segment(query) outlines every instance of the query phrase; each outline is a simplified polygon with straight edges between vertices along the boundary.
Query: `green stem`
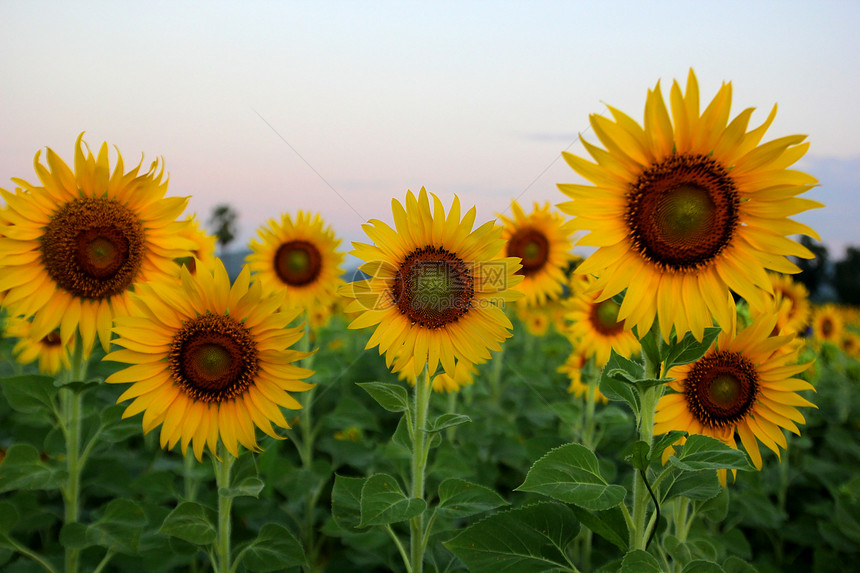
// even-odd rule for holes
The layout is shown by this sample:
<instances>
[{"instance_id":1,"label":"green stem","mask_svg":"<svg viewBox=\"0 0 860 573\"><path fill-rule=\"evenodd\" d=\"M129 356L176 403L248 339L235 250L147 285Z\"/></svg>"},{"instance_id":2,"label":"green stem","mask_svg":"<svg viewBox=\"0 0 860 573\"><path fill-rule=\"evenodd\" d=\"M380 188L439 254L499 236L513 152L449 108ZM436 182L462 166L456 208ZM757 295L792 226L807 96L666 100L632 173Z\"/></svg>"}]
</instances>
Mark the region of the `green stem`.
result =
<instances>
[{"instance_id":1,"label":"green stem","mask_svg":"<svg viewBox=\"0 0 860 573\"><path fill-rule=\"evenodd\" d=\"M12 547L17 552L27 557L42 566L47 571L50 573L58 573L58 570L49 562L41 556L39 555L9 536L1 538Z\"/></svg>"},{"instance_id":2,"label":"green stem","mask_svg":"<svg viewBox=\"0 0 860 573\"><path fill-rule=\"evenodd\" d=\"M224 445L219 443L218 450L222 459L213 458L213 462L218 492L218 518L215 551L216 560L212 565L216 573L229 573L231 564L231 509L233 498L222 494L222 489L229 488L231 468L235 458L225 449Z\"/></svg>"},{"instance_id":3,"label":"green stem","mask_svg":"<svg viewBox=\"0 0 860 573\"><path fill-rule=\"evenodd\" d=\"M501 350L496 355L492 361L492 365L490 379L492 403L498 405L501 401L501 374L506 345L502 345Z\"/></svg>"},{"instance_id":4,"label":"green stem","mask_svg":"<svg viewBox=\"0 0 860 573\"><path fill-rule=\"evenodd\" d=\"M585 417L583 425L582 440L583 445L590 449L594 449L596 445L594 442L595 426L594 416L595 416L596 403L597 381L596 377L593 376L588 379L588 389L586 393L586 402Z\"/></svg>"},{"instance_id":5,"label":"green stem","mask_svg":"<svg viewBox=\"0 0 860 573\"><path fill-rule=\"evenodd\" d=\"M651 500L651 494L642 474L634 471L633 480L633 504L632 519L633 527L630 532L630 548L645 550L648 540L646 517L648 505ZM658 385L646 389L640 392L640 410L638 418L638 434L639 440L645 442L650 448L652 444L655 409L663 390L662 386ZM646 376L650 378L659 378L661 367L660 363L652 364L645 354ZM654 330L646 336L655 336Z\"/></svg>"},{"instance_id":6,"label":"green stem","mask_svg":"<svg viewBox=\"0 0 860 573\"><path fill-rule=\"evenodd\" d=\"M413 427L413 445L411 471L412 480L410 494L412 498L423 499L426 463L429 450L426 429L430 398L432 388L429 369L425 367L425 374L423 384L416 378ZM410 557L412 573L422 573L424 551L426 544L424 537L424 517L423 513L410 520Z\"/></svg>"},{"instance_id":7,"label":"green stem","mask_svg":"<svg viewBox=\"0 0 860 573\"><path fill-rule=\"evenodd\" d=\"M299 450L303 469L309 472L313 471L315 440L317 432L313 425L313 412L312 408L315 395L316 385L303 393L304 403L300 415L301 444ZM315 509L319 496L319 485L314 491L305 496L303 535L305 548L308 558L308 571L316 570L317 555L315 521ZM312 330L306 311L304 317L304 334L298 343L298 350L302 352L310 352ZM308 369L312 368L315 355L312 354L302 361L301 366Z\"/></svg>"},{"instance_id":8,"label":"green stem","mask_svg":"<svg viewBox=\"0 0 860 573\"><path fill-rule=\"evenodd\" d=\"M184 497L184 501L195 501L197 490L199 483L194 474L194 470L196 465L196 461L192 455L183 455L183 475ZM190 573L197 573L199 569L199 565L196 553L192 558L190 565Z\"/></svg>"},{"instance_id":9,"label":"green stem","mask_svg":"<svg viewBox=\"0 0 860 573\"><path fill-rule=\"evenodd\" d=\"M66 461L68 477L62 491L64 502L64 524L77 523L80 517L80 480L84 461L81 457L82 409L82 394L64 386L59 390L60 400L61 426L65 428L64 435L66 439ZM76 333L75 350L70 360L70 368L65 374L68 381L84 381L87 362L83 357L83 344L79 333ZM77 573L79 564L80 550L75 548L67 547L65 551L65 573Z\"/></svg>"},{"instance_id":10,"label":"green stem","mask_svg":"<svg viewBox=\"0 0 860 573\"><path fill-rule=\"evenodd\" d=\"M457 399L459 392L449 392L447 396L448 408L448 413L455 414L457 409ZM453 444L453 443L457 427L455 424L455 426L451 426L446 429L446 437L449 443Z\"/></svg>"},{"instance_id":11,"label":"green stem","mask_svg":"<svg viewBox=\"0 0 860 573\"><path fill-rule=\"evenodd\" d=\"M412 568L409 557L406 553L405 549L402 543L397 535L393 530L389 524L385 524L384 528L387 532L394 542L406 566L407 573L412 573Z\"/></svg>"},{"instance_id":12,"label":"green stem","mask_svg":"<svg viewBox=\"0 0 860 573\"><path fill-rule=\"evenodd\" d=\"M101 573L110 561L114 554L113 550L108 550L96 568L92 573Z\"/></svg>"}]
</instances>

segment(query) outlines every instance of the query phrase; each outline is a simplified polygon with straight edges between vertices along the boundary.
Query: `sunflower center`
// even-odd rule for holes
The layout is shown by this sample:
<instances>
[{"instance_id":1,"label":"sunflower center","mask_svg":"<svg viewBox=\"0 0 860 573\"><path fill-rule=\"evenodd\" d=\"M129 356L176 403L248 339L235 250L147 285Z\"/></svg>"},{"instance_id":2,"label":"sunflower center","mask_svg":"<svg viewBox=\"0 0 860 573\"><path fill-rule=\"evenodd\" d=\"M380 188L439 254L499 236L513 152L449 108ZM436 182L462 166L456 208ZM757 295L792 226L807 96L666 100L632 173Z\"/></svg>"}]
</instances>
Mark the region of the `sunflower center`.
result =
<instances>
[{"instance_id":1,"label":"sunflower center","mask_svg":"<svg viewBox=\"0 0 860 573\"><path fill-rule=\"evenodd\" d=\"M41 247L42 260L47 272L58 286L78 298L101 299L123 293L132 285L140 270L145 252L145 232L142 222L136 214L124 205L114 200L102 198L79 198L62 205L49 222L42 238Z\"/></svg>"},{"instance_id":2,"label":"sunflower center","mask_svg":"<svg viewBox=\"0 0 860 573\"><path fill-rule=\"evenodd\" d=\"M57 347L61 345L61 341L60 334L55 331L48 334L42 338L41 343L45 346L53 347Z\"/></svg>"},{"instance_id":3,"label":"sunflower center","mask_svg":"<svg viewBox=\"0 0 860 573\"><path fill-rule=\"evenodd\" d=\"M174 380L190 398L202 402L221 402L242 395L252 383L258 371L257 346L252 334L240 323L228 315L206 314L187 321L174 337L168 359L170 369Z\"/></svg>"},{"instance_id":4,"label":"sunflower center","mask_svg":"<svg viewBox=\"0 0 860 573\"><path fill-rule=\"evenodd\" d=\"M293 240L280 245L275 255L275 271L281 280L289 286L302 286L313 282L319 275L322 269L322 258L319 250L310 242L299 240Z\"/></svg>"},{"instance_id":5,"label":"sunflower center","mask_svg":"<svg viewBox=\"0 0 860 573\"><path fill-rule=\"evenodd\" d=\"M826 317L821 321L821 331L824 337L828 337L828 338L832 336L835 328L833 322L830 318Z\"/></svg>"},{"instance_id":6,"label":"sunflower center","mask_svg":"<svg viewBox=\"0 0 860 573\"><path fill-rule=\"evenodd\" d=\"M548 261L549 249L549 242L545 235L536 229L530 228L526 228L518 231L509 238L507 246L507 255L513 257L518 257L522 259L522 268L516 273L526 276L533 274L541 270Z\"/></svg>"},{"instance_id":7,"label":"sunflower center","mask_svg":"<svg viewBox=\"0 0 860 573\"><path fill-rule=\"evenodd\" d=\"M592 304L591 309L591 321L593 328L603 335L608 336L616 335L623 331L623 322L618 322L618 313L621 307L611 299L608 299L599 303Z\"/></svg>"},{"instance_id":8,"label":"sunflower center","mask_svg":"<svg viewBox=\"0 0 860 573\"><path fill-rule=\"evenodd\" d=\"M725 168L708 156L692 154L675 154L661 162L653 165L643 172L628 194L625 218L635 251L660 268L681 271L694 270L708 264L730 244L737 226L740 198L733 180Z\"/></svg>"},{"instance_id":9,"label":"sunflower center","mask_svg":"<svg viewBox=\"0 0 860 573\"><path fill-rule=\"evenodd\" d=\"M463 261L454 254L442 248L429 246L413 250L401 264L392 284L392 295L401 313L407 316L412 323L430 329L436 329L456 321L470 309L474 295L474 284L471 271Z\"/></svg>"},{"instance_id":10,"label":"sunflower center","mask_svg":"<svg viewBox=\"0 0 860 573\"><path fill-rule=\"evenodd\" d=\"M736 352L718 351L707 355L695 363L688 372L684 388L684 393L691 413L704 426L712 428L731 426L742 420L750 411L755 401L759 388L757 372L753 363L743 355Z\"/></svg>"}]
</instances>

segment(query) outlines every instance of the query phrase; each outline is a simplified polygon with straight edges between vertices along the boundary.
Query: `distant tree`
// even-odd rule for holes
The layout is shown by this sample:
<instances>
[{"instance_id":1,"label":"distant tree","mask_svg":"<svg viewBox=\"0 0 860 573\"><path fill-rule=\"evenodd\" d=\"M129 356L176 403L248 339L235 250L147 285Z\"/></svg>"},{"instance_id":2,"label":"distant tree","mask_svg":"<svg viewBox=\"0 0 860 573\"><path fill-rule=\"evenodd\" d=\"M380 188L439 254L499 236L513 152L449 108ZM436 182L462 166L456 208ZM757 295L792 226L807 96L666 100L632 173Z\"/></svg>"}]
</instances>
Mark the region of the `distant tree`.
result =
<instances>
[{"instance_id":1,"label":"distant tree","mask_svg":"<svg viewBox=\"0 0 860 573\"><path fill-rule=\"evenodd\" d=\"M818 291L820 287L828 281L827 270L829 256L827 248L822 244L807 236L803 236L799 242L811 251L816 257L812 259L804 259L798 258L794 261L802 271L795 278L806 286L810 294L810 297L814 297Z\"/></svg>"},{"instance_id":2,"label":"distant tree","mask_svg":"<svg viewBox=\"0 0 860 573\"><path fill-rule=\"evenodd\" d=\"M835 263L833 284L841 302L853 305L860 305L860 249L852 246L847 248L845 258Z\"/></svg>"},{"instance_id":3,"label":"distant tree","mask_svg":"<svg viewBox=\"0 0 860 573\"><path fill-rule=\"evenodd\" d=\"M237 224L238 214L234 208L228 204L219 204L214 207L208 222L211 231L216 238L220 254L223 255L227 245L235 239L237 231Z\"/></svg>"}]
</instances>

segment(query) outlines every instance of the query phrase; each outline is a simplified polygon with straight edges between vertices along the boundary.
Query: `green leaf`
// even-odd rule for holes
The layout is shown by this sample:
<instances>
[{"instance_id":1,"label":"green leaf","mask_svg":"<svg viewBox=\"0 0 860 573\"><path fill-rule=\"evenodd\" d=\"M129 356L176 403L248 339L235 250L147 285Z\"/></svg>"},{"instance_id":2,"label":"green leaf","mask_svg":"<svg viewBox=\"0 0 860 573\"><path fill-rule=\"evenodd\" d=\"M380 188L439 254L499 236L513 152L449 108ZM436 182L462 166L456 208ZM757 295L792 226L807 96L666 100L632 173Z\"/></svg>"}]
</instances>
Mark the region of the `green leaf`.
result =
<instances>
[{"instance_id":1,"label":"green leaf","mask_svg":"<svg viewBox=\"0 0 860 573\"><path fill-rule=\"evenodd\" d=\"M642 391L646 390L651 387L664 385L674 380L673 378L644 378L639 380L635 381L636 386Z\"/></svg>"},{"instance_id":2,"label":"green leaf","mask_svg":"<svg viewBox=\"0 0 860 573\"><path fill-rule=\"evenodd\" d=\"M73 549L82 550L93 545L87 538L88 525L78 522L71 522L63 525L60 531L59 540L62 545L68 549Z\"/></svg>"},{"instance_id":3,"label":"green leaf","mask_svg":"<svg viewBox=\"0 0 860 573\"><path fill-rule=\"evenodd\" d=\"M702 357L710 347L721 331L721 328L711 327L705 327L703 338L701 342L697 341L691 332L687 332L684 337L680 342L676 341L674 335L666 355L664 371L668 371L671 366L687 364L695 361Z\"/></svg>"},{"instance_id":4,"label":"green leaf","mask_svg":"<svg viewBox=\"0 0 860 573\"><path fill-rule=\"evenodd\" d=\"M238 553L237 562L241 560L244 564L245 568L256 573L263 573L306 565L306 557L302 545L292 532L279 524L269 523L263 526L255 539Z\"/></svg>"},{"instance_id":5,"label":"green leaf","mask_svg":"<svg viewBox=\"0 0 860 573\"><path fill-rule=\"evenodd\" d=\"M735 556L730 556L724 561L722 566L725 573L757 573L757 569L746 561Z\"/></svg>"},{"instance_id":6,"label":"green leaf","mask_svg":"<svg viewBox=\"0 0 860 573\"><path fill-rule=\"evenodd\" d=\"M402 386L395 384L379 382L368 382L366 383L358 383L365 391L385 409L391 412L401 412L406 411L409 407L410 402L407 390Z\"/></svg>"},{"instance_id":7,"label":"green leaf","mask_svg":"<svg viewBox=\"0 0 860 573\"><path fill-rule=\"evenodd\" d=\"M86 535L87 539L90 544L101 546L116 552L133 555L138 553L139 540L143 526L147 523L147 519L141 507L135 501L120 498L109 502L102 516L87 528Z\"/></svg>"},{"instance_id":8,"label":"green leaf","mask_svg":"<svg viewBox=\"0 0 860 573\"><path fill-rule=\"evenodd\" d=\"M470 422L472 421L470 417L465 415L447 413L439 416L429 423L426 431L429 433L438 432L444 429Z\"/></svg>"},{"instance_id":9,"label":"green leaf","mask_svg":"<svg viewBox=\"0 0 860 573\"><path fill-rule=\"evenodd\" d=\"M698 559L690 562L682 569L682 573L725 573L724 569L716 563L709 561Z\"/></svg>"},{"instance_id":10,"label":"green leaf","mask_svg":"<svg viewBox=\"0 0 860 573\"><path fill-rule=\"evenodd\" d=\"M420 514L426 509L426 501L416 498L407 498L394 477L386 474L375 474L367 479L362 489L360 502L361 514L360 528L372 525L384 525L407 520Z\"/></svg>"},{"instance_id":11,"label":"green leaf","mask_svg":"<svg viewBox=\"0 0 860 573\"><path fill-rule=\"evenodd\" d=\"M567 503L571 503L592 510L601 510L610 508L622 502L626 495L626 489L618 485L611 485L601 476L597 458L591 450L579 444L568 444L554 449L535 462L529 471L523 484L517 490L539 493Z\"/></svg>"},{"instance_id":12,"label":"green leaf","mask_svg":"<svg viewBox=\"0 0 860 573\"><path fill-rule=\"evenodd\" d=\"M10 503L6 502L0 502L0 535L9 533L18 521L20 517L16 507Z\"/></svg>"},{"instance_id":13,"label":"green leaf","mask_svg":"<svg viewBox=\"0 0 860 573\"><path fill-rule=\"evenodd\" d=\"M22 375L0 379L0 384L10 406L17 411L29 414L44 411L52 412L54 407L54 400L59 390L54 385L54 378L50 376L34 375Z\"/></svg>"},{"instance_id":14,"label":"green leaf","mask_svg":"<svg viewBox=\"0 0 860 573\"><path fill-rule=\"evenodd\" d=\"M618 573L663 573L663 569L655 557L643 550L632 550L625 555Z\"/></svg>"},{"instance_id":15,"label":"green leaf","mask_svg":"<svg viewBox=\"0 0 860 573\"><path fill-rule=\"evenodd\" d=\"M76 393L80 393L97 386L104 381L100 378L94 378L83 381L78 380L76 381L66 380L62 377L54 378L53 385L57 388L64 388L69 389Z\"/></svg>"},{"instance_id":16,"label":"green leaf","mask_svg":"<svg viewBox=\"0 0 860 573\"><path fill-rule=\"evenodd\" d=\"M715 470L702 470L695 472L675 472L667 477L662 488L664 492L661 503L678 496L682 496L697 501L705 501L717 496L722 490Z\"/></svg>"},{"instance_id":17,"label":"green leaf","mask_svg":"<svg viewBox=\"0 0 860 573\"><path fill-rule=\"evenodd\" d=\"M652 325L652 329L643 336L639 336L638 328L636 334L640 341L640 344L643 352L651 364L661 364L663 361L663 350L664 346L660 337L658 322L654 321Z\"/></svg>"},{"instance_id":18,"label":"green leaf","mask_svg":"<svg viewBox=\"0 0 860 573\"><path fill-rule=\"evenodd\" d=\"M706 469L731 469L750 470L754 469L747 454L731 447L714 438L703 435L695 434L690 436L681 448L681 453L669 457L669 463L685 471L694 471Z\"/></svg>"},{"instance_id":19,"label":"green leaf","mask_svg":"<svg viewBox=\"0 0 860 573\"><path fill-rule=\"evenodd\" d=\"M218 493L220 496L227 497L236 497L247 496L257 498L264 487L264 482L257 477L247 477L238 484L225 488L219 488Z\"/></svg>"},{"instance_id":20,"label":"green leaf","mask_svg":"<svg viewBox=\"0 0 860 573\"><path fill-rule=\"evenodd\" d=\"M579 523L572 509L558 503L542 502L537 504L492 515L465 529L459 535L442 544L462 560L471 572L539 573L544 571L569 570L573 568L566 556L566 548L579 532Z\"/></svg>"},{"instance_id":21,"label":"green leaf","mask_svg":"<svg viewBox=\"0 0 860 573\"><path fill-rule=\"evenodd\" d=\"M607 510L592 512L575 506L571 507L582 524L595 533L619 548L622 552L626 552L628 548L629 538L629 532L627 524L620 506L613 507Z\"/></svg>"},{"instance_id":22,"label":"green leaf","mask_svg":"<svg viewBox=\"0 0 860 573\"><path fill-rule=\"evenodd\" d=\"M122 415L127 406L118 404L106 407L100 413L100 419L102 431L99 437L100 442L113 443L122 442L131 437L142 433L141 421L136 417L122 419Z\"/></svg>"},{"instance_id":23,"label":"green leaf","mask_svg":"<svg viewBox=\"0 0 860 573\"><path fill-rule=\"evenodd\" d=\"M66 479L66 472L50 466L41 460L40 453L36 448L28 444L21 443L10 446L6 453L6 457L0 465L0 493L15 490L40 489L59 489Z\"/></svg>"},{"instance_id":24,"label":"green leaf","mask_svg":"<svg viewBox=\"0 0 860 573\"><path fill-rule=\"evenodd\" d=\"M724 520L728 513L730 499L729 490L721 487L721 491L714 497L706 501L697 503L695 507L697 515L707 518L715 522L720 522ZM746 499L747 503L751 500L760 498L757 496ZM777 523L772 526L776 527Z\"/></svg>"},{"instance_id":25,"label":"green leaf","mask_svg":"<svg viewBox=\"0 0 860 573\"><path fill-rule=\"evenodd\" d=\"M453 518L462 518L503 506L509 503L492 489L457 478L450 478L443 481L439 486L439 504L436 512L441 516Z\"/></svg>"},{"instance_id":26,"label":"green leaf","mask_svg":"<svg viewBox=\"0 0 860 573\"><path fill-rule=\"evenodd\" d=\"M199 546L207 545L213 543L216 537L216 529L211 515L211 511L199 503L186 501L181 503L168 514L158 532L175 537Z\"/></svg>"},{"instance_id":27,"label":"green leaf","mask_svg":"<svg viewBox=\"0 0 860 573\"><path fill-rule=\"evenodd\" d=\"M670 534L666 534L663 539L663 546L665 550L673 560L682 566L692 561L692 553L689 545L683 542L676 536Z\"/></svg>"},{"instance_id":28,"label":"green leaf","mask_svg":"<svg viewBox=\"0 0 860 573\"><path fill-rule=\"evenodd\" d=\"M663 452L666 448L675 444L680 438L687 436L687 432L683 431L673 430L665 434L654 437L651 448L651 452L649 456L650 460L653 461L661 459Z\"/></svg>"},{"instance_id":29,"label":"green leaf","mask_svg":"<svg viewBox=\"0 0 860 573\"><path fill-rule=\"evenodd\" d=\"M646 471L648 468L650 462L649 458L650 448L646 442L640 440L631 444L624 450L623 455L624 459L630 462L637 470Z\"/></svg>"},{"instance_id":30,"label":"green leaf","mask_svg":"<svg viewBox=\"0 0 860 573\"><path fill-rule=\"evenodd\" d=\"M346 530L351 530L359 525L361 518L360 502L362 489L367 479L362 477L358 478L341 476L336 474L332 490L332 517L336 524Z\"/></svg>"},{"instance_id":31,"label":"green leaf","mask_svg":"<svg viewBox=\"0 0 860 573\"><path fill-rule=\"evenodd\" d=\"M637 416L640 409L640 398L632 381L636 380L644 374L642 367L635 363L622 357L612 350L610 358L600 375L599 382L599 389L608 399L626 402ZM619 377L618 372L625 372L624 377ZM616 373L615 377L610 373Z\"/></svg>"}]
</instances>

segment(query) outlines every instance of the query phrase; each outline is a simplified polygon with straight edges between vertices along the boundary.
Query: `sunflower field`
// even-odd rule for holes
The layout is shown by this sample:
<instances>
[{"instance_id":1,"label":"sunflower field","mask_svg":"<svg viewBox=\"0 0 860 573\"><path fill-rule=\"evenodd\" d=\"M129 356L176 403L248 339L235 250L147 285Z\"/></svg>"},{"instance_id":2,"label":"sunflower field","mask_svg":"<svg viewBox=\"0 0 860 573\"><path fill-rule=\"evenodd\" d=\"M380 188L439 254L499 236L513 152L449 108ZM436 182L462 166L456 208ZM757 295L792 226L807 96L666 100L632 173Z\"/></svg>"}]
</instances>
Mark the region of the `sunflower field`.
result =
<instances>
[{"instance_id":1,"label":"sunflower field","mask_svg":"<svg viewBox=\"0 0 860 573\"><path fill-rule=\"evenodd\" d=\"M792 168L810 147L803 135L767 139L777 108L751 127L752 107L732 116L730 82L703 103L692 70L685 83L648 90L641 122L615 108L589 118L596 142L580 138L588 158L563 152L574 182L558 182L558 201L524 208L516 200L494 221L476 221L476 209L436 190L407 191L362 228L368 238L348 251L362 263L347 273L342 242L317 213L286 212L259 228L243 267L230 272L216 255L216 241L186 209L188 198L170 196L163 161L131 166L103 143L95 153L79 135L69 164L50 148L35 154L35 177L12 179L13 189L0 189L0 570L7 572L428 572L727 573L852 570L860 555L860 392L860 312L850 306L813 302L798 274L817 232L791 217L823 205L803 195L818 185L814 176Z\"/></svg>"}]
</instances>

